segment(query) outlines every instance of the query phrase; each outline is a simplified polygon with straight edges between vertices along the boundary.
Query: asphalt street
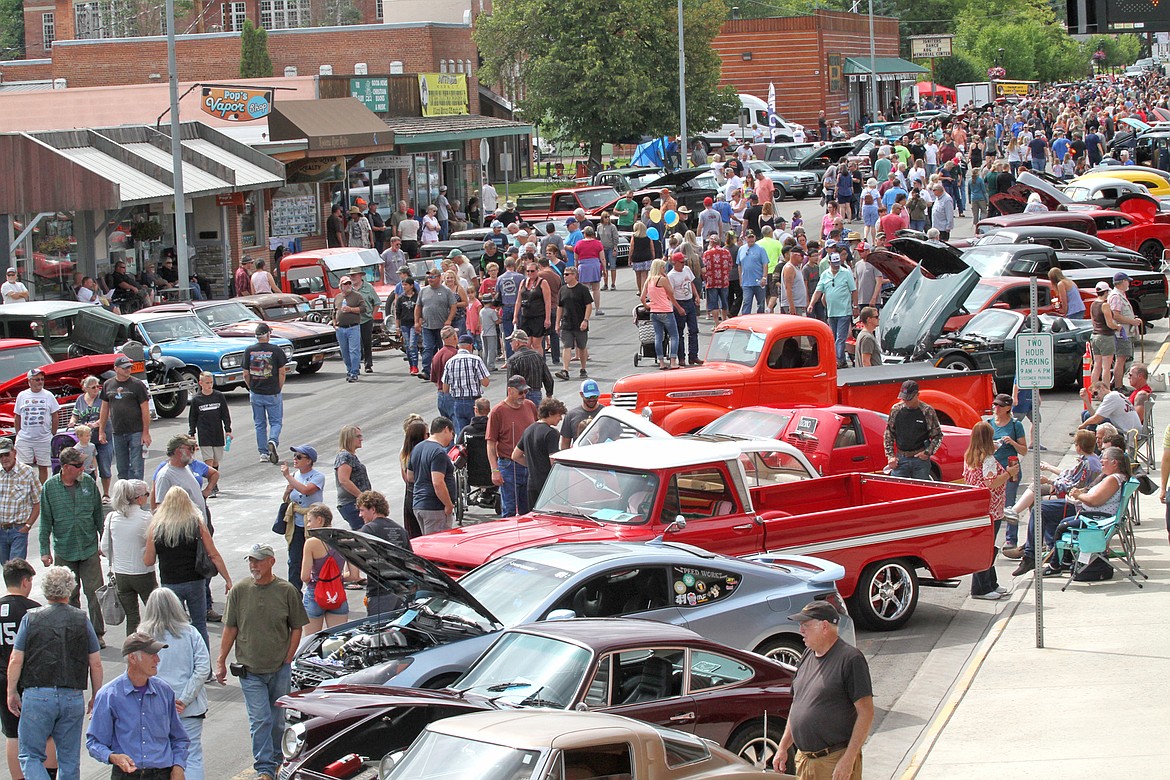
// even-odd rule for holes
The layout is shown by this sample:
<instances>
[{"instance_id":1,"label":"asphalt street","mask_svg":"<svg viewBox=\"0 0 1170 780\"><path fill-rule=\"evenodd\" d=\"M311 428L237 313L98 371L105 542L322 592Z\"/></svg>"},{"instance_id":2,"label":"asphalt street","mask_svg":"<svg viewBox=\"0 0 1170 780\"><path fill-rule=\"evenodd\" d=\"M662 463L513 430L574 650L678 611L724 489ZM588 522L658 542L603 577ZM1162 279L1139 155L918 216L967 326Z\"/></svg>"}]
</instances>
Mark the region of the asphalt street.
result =
<instances>
[{"instance_id":1,"label":"asphalt street","mask_svg":"<svg viewBox=\"0 0 1170 780\"><path fill-rule=\"evenodd\" d=\"M966 603L968 583L956 589L924 589L916 615L904 629L890 633L860 632L859 644L869 659L874 680L877 718L866 756L866 778L889 778L919 735L978 640L1002 607L1000 602ZM417 412L429 420L436 414L434 387L408 375L400 352L380 352L375 356L375 372L347 385L340 360L330 361L320 373L306 378L293 374L285 387L284 431L281 437L282 457L288 457L288 446L311 443L321 454L320 466L329 478L326 495L330 503L337 493L329 473L340 427L348 423L361 424L365 439L359 455L367 465L374 488L386 494L393 509L401 506L402 486L397 457L402 438L401 422L408 413ZM276 466L259 462L246 394L238 391L228 394L237 437L223 464L220 496L211 502L216 529L216 543L235 579L247 575L243 554L256 541L279 542L270 529L284 483ZM252 777L246 714L238 685L230 676L227 686L209 685L210 710L204 728L207 778ZM605 317L592 320L590 370L605 391L618 378L632 371L637 339L630 314L635 302L632 271L622 268L617 292L603 293ZM1042 441L1050 450L1042 455L1056 463L1067 448L1081 408L1080 399L1062 390L1044 397ZM154 423L148 460L151 465L163 458L165 441L173 434L187 430L184 417ZM107 681L122 672L119 649L125 627L114 627L105 636L109 646L102 653ZM819 225L821 210L813 200L780 203L779 212L789 218L794 208L802 210L807 225ZM571 407L577 402L578 381L558 382L556 394ZM83 776L86 780L109 777L109 767L83 758ZM487 392L493 402L503 397L504 376L497 371ZM1160 345L1164 335L1164 323L1158 323L1146 344ZM361 614L361 593L350 592L351 615ZM221 632L219 625L209 623L215 659ZM213 586L218 607L222 610L223 586L219 579ZM710 322L700 321L702 350L710 333ZM956 236L971 234L970 218L962 220ZM33 539L29 557L35 561L41 552ZM1011 566L1001 558L1001 581ZM278 553L280 573L285 557Z\"/></svg>"}]
</instances>

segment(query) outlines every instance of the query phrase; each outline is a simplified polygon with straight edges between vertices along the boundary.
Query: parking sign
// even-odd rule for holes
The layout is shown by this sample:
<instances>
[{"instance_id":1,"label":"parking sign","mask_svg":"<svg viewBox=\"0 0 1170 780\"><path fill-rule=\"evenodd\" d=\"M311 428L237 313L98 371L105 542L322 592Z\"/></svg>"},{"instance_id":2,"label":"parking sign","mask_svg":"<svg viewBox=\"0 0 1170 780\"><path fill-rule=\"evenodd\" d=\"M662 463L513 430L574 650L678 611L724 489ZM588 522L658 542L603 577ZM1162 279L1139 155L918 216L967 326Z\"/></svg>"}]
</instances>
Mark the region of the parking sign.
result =
<instances>
[{"instance_id":1,"label":"parking sign","mask_svg":"<svg viewBox=\"0 0 1170 780\"><path fill-rule=\"evenodd\" d=\"M1055 383L1054 352L1054 339L1052 334L1021 334L1016 337L1016 383L1020 389L1052 389Z\"/></svg>"}]
</instances>

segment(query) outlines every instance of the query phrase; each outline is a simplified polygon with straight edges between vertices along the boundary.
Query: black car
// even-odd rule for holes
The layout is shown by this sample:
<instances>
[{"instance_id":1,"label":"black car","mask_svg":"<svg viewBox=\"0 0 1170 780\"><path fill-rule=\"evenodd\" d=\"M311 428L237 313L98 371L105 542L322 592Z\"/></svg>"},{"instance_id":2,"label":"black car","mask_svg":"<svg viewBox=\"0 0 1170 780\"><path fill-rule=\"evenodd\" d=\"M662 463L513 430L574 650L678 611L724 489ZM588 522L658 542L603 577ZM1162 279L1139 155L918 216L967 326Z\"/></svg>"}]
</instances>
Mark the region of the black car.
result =
<instances>
[{"instance_id":1,"label":"black car","mask_svg":"<svg viewBox=\"0 0 1170 780\"><path fill-rule=\"evenodd\" d=\"M822 173L832 165L845 158L856 153L854 141L828 143L823 146L812 148L808 154L794 161L781 159L782 153L773 151L771 145L765 153L765 161L778 170L793 170L808 171L818 174Z\"/></svg>"},{"instance_id":2,"label":"black car","mask_svg":"<svg viewBox=\"0 0 1170 780\"><path fill-rule=\"evenodd\" d=\"M1101 238L1063 227L1040 225L1023 225L1015 227L998 229L992 232L977 236L968 242L953 242L958 246L984 246L1004 244L1032 244L1052 247L1060 257L1067 253L1099 259L1106 265L1117 268L1132 268L1140 270L1154 270L1147 258L1134 250L1118 246Z\"/></svg>"}]
</instances>

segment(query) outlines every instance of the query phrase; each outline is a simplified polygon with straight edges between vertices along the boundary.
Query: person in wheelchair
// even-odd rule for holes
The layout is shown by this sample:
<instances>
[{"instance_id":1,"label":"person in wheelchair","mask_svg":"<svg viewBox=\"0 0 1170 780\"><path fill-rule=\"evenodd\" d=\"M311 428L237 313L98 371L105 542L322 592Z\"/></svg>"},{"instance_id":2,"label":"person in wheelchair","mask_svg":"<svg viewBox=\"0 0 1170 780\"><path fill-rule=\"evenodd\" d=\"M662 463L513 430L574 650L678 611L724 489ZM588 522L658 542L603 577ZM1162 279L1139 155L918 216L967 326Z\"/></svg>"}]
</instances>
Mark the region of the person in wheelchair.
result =
<instances>
[{"instance_id":1,"label":"person in wheelchair","mask_svg":"<svg viewBox=\"0 0 1170 780\"><path fill-rule=\"evenodd\" d=\"M495 507L499 488L492 483L490 461L487 456L486 437L488 417L491 407L490 401L484 396L476 399L473 409L474 415L470 422L460 433L456 443L465 448L469 490L468 503L484 507Z\"/></svg>"}]
</instances>

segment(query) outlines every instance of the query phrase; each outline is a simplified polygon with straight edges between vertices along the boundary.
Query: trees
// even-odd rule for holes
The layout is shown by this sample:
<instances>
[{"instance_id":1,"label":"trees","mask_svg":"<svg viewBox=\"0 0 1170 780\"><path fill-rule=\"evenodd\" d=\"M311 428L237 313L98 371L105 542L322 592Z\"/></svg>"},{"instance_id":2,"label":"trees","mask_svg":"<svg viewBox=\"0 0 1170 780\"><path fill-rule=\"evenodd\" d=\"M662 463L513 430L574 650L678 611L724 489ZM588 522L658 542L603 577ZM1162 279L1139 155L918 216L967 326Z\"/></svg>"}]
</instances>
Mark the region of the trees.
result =
<instances>
[{"instance_id":1,"label":"trees","mask_svg":"<svg viewBox=\"0 0 1170 780\"><path fill-rule=\"evenodd\" d=\"M20 59L24 57L25 51L23 9L23 0L0 0L0 60Z\"/></svg>"},{"instance_id":2,"label":"trees","mask_svg":"<svg viewBox=\"0 0 1170 780\"><path fill-rule=\"evenodd\" d=\"M241 51L240 74L241 78L260 78L272 76L273 72L273 66L267 50L267 33L265 29L255 27L251 20L247 20L241 33Z\"/></svg>"},{"instance_id":3,"label":"trees","mask_svg":"<svg viewBox=\"0 0 1170 780\"><path fill-rule=\"evenodd\" d=\"M677 39L674 5L648 0L581 0L571 3L555 3L550 0L510 0L496 5L491 15L479 15L474 37L483 58L480 77L484 83L500 82L525 117L560 125L567 137L585 140L589 146L590 164L599 168L601 142L678 132ZM719 89L720 59L709 44L728 14L723 0L684 0L685 60L687 76L687 130L697 132L735 117L739 101L732 88Z\"/></svg>"}]
</instances>

